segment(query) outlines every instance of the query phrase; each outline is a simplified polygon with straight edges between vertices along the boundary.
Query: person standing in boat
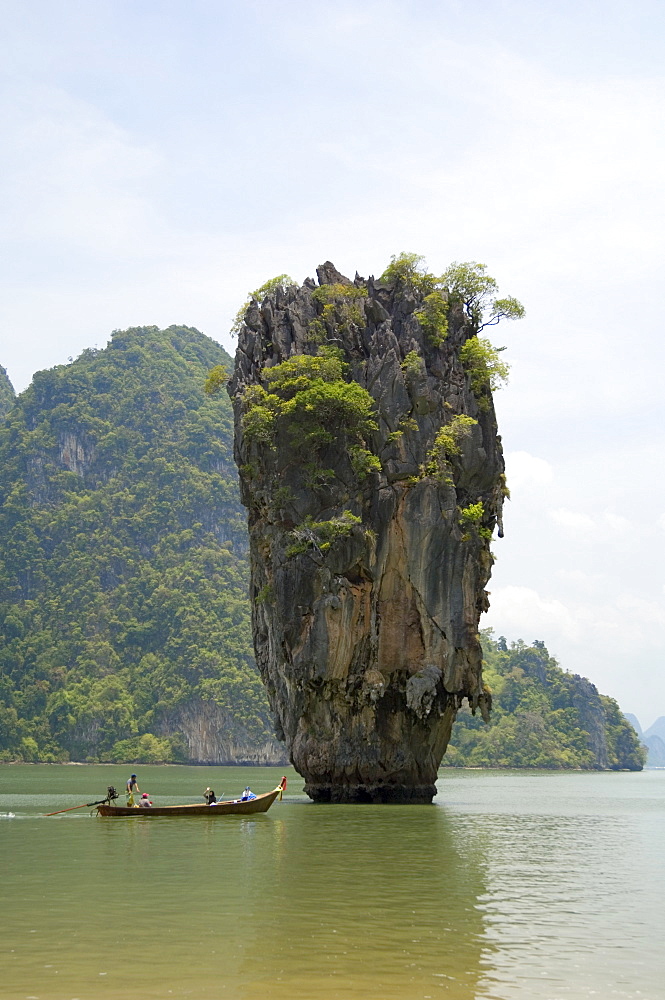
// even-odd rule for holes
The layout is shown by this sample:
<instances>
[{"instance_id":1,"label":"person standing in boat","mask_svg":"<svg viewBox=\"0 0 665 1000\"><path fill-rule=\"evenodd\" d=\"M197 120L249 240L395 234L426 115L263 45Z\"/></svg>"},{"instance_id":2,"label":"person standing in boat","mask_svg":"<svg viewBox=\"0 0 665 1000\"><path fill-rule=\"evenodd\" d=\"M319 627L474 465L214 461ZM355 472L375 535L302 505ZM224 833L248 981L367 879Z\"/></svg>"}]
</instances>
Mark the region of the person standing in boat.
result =
<instances>
[{"instance_id":1,"label":"person standing in boat","mask_svg":"<svg viewBox=\"0 0 665 1000\"><path fill-rule=\"evenodd\" d=\"M134 800L134 794L140 794L140 790L138 786L136 774L132 774L126 783L127 805L128 807L132 807L136 804Z\"/></svg>"}]
</instances>

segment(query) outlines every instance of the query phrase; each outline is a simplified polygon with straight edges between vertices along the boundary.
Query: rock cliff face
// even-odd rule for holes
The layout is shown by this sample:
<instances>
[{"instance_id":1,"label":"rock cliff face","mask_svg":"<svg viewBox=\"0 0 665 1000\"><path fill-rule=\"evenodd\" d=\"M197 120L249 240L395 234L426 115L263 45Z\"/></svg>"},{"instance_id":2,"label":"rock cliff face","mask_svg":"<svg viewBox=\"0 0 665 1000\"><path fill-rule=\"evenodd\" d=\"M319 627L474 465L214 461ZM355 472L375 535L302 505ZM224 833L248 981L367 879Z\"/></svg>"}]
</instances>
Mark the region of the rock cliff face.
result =
<instances>
[{"instance_id":1,"label":"rock cliff face","mask_svg":"<svg viewBox=\"0 0 665 1000\"><path fill-rule=\"evenodd\" d=\"M256 736L247 732L231 715L215 702L192 699L163 714L156 728L159 735L169 737L175 732L181 733L187 744L188 762L198 764L249 765L279 765L287 762L283 744L274 739L257 740Z\"/></svg>"},{"instance_id":2,"label":"rock cliff face","mask_svg":"<svg viewBox=\"0 0 665 1000\"><path fill-rule=\"evenodd\" d=\"M605 728L605 715L600 697L597 688L588 679L576 674L572 676L572 705L577 711L581 726L588 734L588 745L594 755L597 769L607 769L609 765L609 758Z\"/></svg>"},{"instance_id":3,"label":"rock cliff face","mask_svg":"<svg viewBox=\"0 0 665 1000\"><path fill-rule=\"evenodd\" d=\"M424 295L400 279L389 285L356 277L353 284L328 263L317 269L320 288L309 278L302 287L280 288L249 307L240 334L231 391L235 413L235 450L249 523L255 653L281 735L312 799L324 801L430 801L456 713L464 698L486 715L490 700L482 685L478 619L488 602L485 587L493 564L488 542L502 510L504 466L489 386L478 392L460 359L460 348L476 332L459 304L447 303L447 336L430 336L422 311ZM329 390L298 396L309 380L278 366L302 355L336 357L343 364L344 384L371 396L375 424L353 422L352 411ZM344 389L329 371L326 377L344 397Z\"/></svg>"}]
</instances>

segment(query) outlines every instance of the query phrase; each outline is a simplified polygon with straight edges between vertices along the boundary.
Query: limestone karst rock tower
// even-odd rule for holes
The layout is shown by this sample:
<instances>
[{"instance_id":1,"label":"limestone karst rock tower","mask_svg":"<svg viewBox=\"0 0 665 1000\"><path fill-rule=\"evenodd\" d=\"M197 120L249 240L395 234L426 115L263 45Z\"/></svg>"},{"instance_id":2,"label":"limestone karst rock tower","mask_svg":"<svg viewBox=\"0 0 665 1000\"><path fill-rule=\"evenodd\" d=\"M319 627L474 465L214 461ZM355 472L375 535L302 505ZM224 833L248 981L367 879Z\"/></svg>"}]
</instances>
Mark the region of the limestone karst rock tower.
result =
<instances>
[{"instance_id":1,"label":"limestone karst rock tower","mask_svg":"<svg viewBox=\"0 0 665 1000\"><path fill-rule=\"evenodd\" d=\"M457 709L465 697L485 714L490 698L483 690L477 628L492 564L489 541L500 514L505 489L504 468L487 367L464 345L477 344L478 310L418 275L349 281L328 262L317 269L319 286L309 278L302 287L280 283L260 301L252 300L240 329L235 369L230 385L235 411L235 450L250 529L254 642L258 665L282 736L313 800L429 802Z\"/></svg>"}]
</instances>

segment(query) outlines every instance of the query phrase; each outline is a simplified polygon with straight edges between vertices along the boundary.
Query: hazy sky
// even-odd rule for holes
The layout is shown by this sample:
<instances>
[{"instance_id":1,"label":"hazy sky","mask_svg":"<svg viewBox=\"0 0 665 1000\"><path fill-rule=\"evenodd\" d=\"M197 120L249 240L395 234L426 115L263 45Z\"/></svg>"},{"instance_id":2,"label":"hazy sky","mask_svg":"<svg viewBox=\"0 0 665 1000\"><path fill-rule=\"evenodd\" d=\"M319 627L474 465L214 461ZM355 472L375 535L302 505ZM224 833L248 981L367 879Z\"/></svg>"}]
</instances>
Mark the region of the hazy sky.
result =
<instances>
[{"instance_id":1,"label":"hazy sky","mask_svg":"<svg viewBox=\"0 0 665 1000\"><path fill-rule=\"evenodd\" d=\"M406 249L424 254L435 273L454 260L479 260L527 309L527 318L494 331L513 367L510 384L496 398L513 498L506 511L506 537L493 543L498 559L490 586L492 608L484 623L510 639L543 639L564 668L587 676L647 725L665 711L665 593L662 569L665 537L662 277L665 223L664 4L661 0L429 0L308 2L275 0L0 0L1 168L0 360L19 391L37 370L65 362L88 346L104 346L112 330L132 325L185 323L197 327L233 351L229 322L248 290L281 271L301 281L327 258L345 273L380 274L392 254Z\"/></svg>"}]
</instances>

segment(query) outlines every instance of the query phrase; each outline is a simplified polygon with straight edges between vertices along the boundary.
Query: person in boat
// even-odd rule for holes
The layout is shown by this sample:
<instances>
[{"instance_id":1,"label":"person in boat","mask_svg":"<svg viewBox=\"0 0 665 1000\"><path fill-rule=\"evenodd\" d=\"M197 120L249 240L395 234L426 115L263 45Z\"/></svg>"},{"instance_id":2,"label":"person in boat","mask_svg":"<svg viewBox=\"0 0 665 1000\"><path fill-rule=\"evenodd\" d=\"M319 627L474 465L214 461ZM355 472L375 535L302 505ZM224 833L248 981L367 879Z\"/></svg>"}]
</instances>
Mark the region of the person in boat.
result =
<instances>
[{"instance_id":1,"label":"person in boat","mask_svg":"<svg viewBox=\"0 0 665 1000\"><path fill-rule=\"evenodd\" d=\"M241 801L247 801L256 798L256 796L251 790L248 785L245 789L241 798Z\"/></svg>"},{"instance_id":2,"label":"person in boat","mask_svg":"<svg viewBox=\"0 0 665 1000\"><path fill-rule=\"evenodd\" d=\"M205 791L203 796L205 800L207 805L214 805L217 801L216 796L213 790L208 786Z\"/></svg>"},{"instance_id":3,"label":"person in boat","mask_svg":"<svg viewBox=\"0 0 665 1000\"><path fill-rule=\"evenodd\" d=\"M148 808L152 807L152 803L149 799L148 793L143 793L139 802L139 806L144 808Z\"/></svg>"},{"instance_id":4,"label":"person in boat","mask_svg":"<svg viewBox=\"0 0 665 1000\"><path fill-rule=\"evenodd\" d=\"M127 806L131 807L135 805L134 794L140 794L140 790L138 786L136 774L132 774L126 784Z\"/></svg>"}]
</instances>

